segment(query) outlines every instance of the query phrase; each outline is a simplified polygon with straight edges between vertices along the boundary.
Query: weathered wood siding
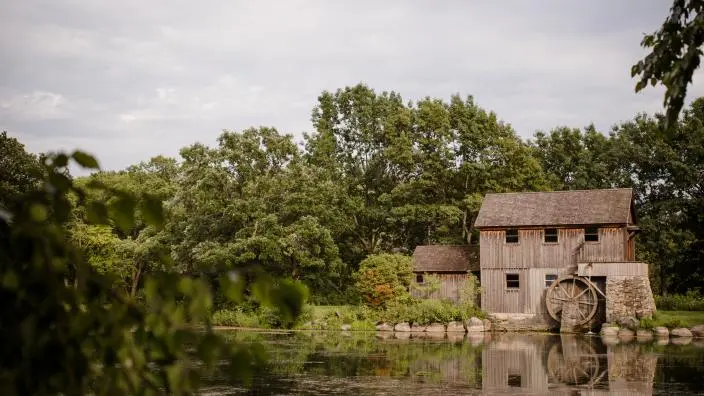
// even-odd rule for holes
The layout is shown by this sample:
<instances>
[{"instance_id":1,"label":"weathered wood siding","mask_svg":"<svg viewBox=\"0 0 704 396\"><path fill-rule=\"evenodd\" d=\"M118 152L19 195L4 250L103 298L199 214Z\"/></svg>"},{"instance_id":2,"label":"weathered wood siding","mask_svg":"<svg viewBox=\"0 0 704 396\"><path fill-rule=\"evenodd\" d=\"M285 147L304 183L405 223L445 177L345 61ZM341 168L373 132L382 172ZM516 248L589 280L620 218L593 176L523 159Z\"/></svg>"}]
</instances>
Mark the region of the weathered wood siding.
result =
<instances>
[{"instance_id":1,"label":"weathered wood siding","mask_svg":"<svg viewBox=\"0 0 704 396\"><path fill-rule=\"evenodd\" d=\"M603 263L599 262L589 263L578 263L578 274L581 276L639 276L648 277L648 264L641 262L632 262L624 261L622 262L613 262Z\"/></svg>"},{"instance_id":2,"label":"weathered wood siding","mask_svg":"<svg viewBox=\"0 0 704 396\"><path fill-rule=\"evenodd\" d=\"M546 290L545 283L545 275L553 274L559 277L567 274L568 268L537 268L517 270L491 269L483 269L481 284L482 296L481 305L484 310L491 313L518 313L535 314L547 312L545 301ZM506 274L514 274L519 274L519 290L507 289L506 284Z\"/></svg>"},{"instance_id":3,"label":"weathered wood siding","mask_svg":"<svg viewBox=\"0 0 704 396\"><path fill-rule=\"evenodd\" d=\"M417 289L411 287L411 294L415 297L421 298L442 299L449 299L455 302L458 302L460 298L462 289L465 285L469 275L464 273L425 273L423 277L436 276L440 281L439 289L432 293L424 293Z\"/></svg>"},{"instance_id":4,"label":"weathered wood siding","mask_svg":"<svg viewBox=\"0 0 704 396\"><path fill-rule=\"evenodd\" d=\"M621 261L626 258L626 249L628 238L625 228L610 227L599 229L599 242L584 242L584 232L582 228L576 229L564 228L558 229L558 243L544 243L544 229L519 229L519 242L515 244L505 243L505 230L481 230L480 235L480 261L482 269L496 268L513 269L538 268L558 268L576 265L576 261L587 261L600 262Z\"/></svg>"}]
</instances>

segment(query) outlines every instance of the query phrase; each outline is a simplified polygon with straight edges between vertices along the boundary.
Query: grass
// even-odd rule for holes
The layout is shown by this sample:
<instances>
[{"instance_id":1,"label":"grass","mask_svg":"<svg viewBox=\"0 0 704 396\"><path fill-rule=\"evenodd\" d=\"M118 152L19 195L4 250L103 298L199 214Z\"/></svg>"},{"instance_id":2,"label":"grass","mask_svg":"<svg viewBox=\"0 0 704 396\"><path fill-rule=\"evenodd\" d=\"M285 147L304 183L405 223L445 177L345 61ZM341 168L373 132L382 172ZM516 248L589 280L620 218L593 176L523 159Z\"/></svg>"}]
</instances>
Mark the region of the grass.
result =
<instances>
[{"instance_id":1,"label":"grass","mask_svg":"<svg viewBox=\"0 0 704 396\"><path fill-rule=\"evenodd\" d=\"M704 311L666 311L658 310L654 319L654 326L662 326L670 328L681 327L685 327L690 328L696 325L704 324Z\"/></svg>"}]
</instances>

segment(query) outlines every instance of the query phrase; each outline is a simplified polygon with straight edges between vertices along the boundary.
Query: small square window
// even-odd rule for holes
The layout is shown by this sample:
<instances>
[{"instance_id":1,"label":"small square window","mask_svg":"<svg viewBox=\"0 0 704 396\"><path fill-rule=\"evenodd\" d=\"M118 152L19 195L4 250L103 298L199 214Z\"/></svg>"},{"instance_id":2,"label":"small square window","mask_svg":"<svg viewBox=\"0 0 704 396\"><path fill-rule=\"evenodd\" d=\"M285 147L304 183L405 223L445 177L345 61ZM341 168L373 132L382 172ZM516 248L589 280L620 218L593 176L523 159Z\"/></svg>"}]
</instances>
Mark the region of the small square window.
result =
<instances>
[{"instance_id":1,"label":"small square window","mask_svg":"<svg viewBox=\"0 0 704 396\"><path fill-rule=\"evenodd\" d=\"M506 237L505 242L508 243L518 243L519 241L519 235L518 230L514 229L510 229L505 231Z\"/></svg>"},{"instance_id":2,"label":"small square window","mask_svg":"<svg viewBox=\"0 0 704 396\"><path fill-rule=\"evenodd\" d=\"M555 228L544 229L544 242L547 243L557 243L558 241L558 230Z\"/></svg>"},{"instance_id":3,"label":"small square window","mask_svg":"<svg viewBox=\"0 0 704 396\"><path fill-rule=\"evenodd\" d=\"M546 288L550 287L555 280L557 280L558 276L555 274L546 274L545 277L545 282L544 287Z\"/></svg>"},{"instance_id":4,"label":"small square window","mask_svg":"<svg viewBox=\"0 0 704 396\"><path fill-rule=\"evenodd\" d=\"M511 374L509 374L507 380L507 385L510 387L521 387L521 375Z\"/></svg>"},{"instance_id":5,"label":"small square window","mask_svg":"<svg viewBox=\"0 0 704 396\"><path fill-rule=\"evenodd\" d=\"M519 278L519 274L506 274L506 288L509 289L517 289L520 287Z\"/></svg>"},{"instance_id":6,"label":"small square window","mask_svg":"<svg viewBox=\"0 0 704 396\"><path fill-rule=\"evenodd\" d=\"M587 242L598 242L599 240L599 229L596 227L588 227L583 231L585 232L584 236L584 240Z\"/></svg>"},{"instance_id":7,"label":"small square window","mask_svg":"<svg viewBox=\"0 0 704 396\"><path fill-rule=\"evenodd\" d=\"M417 274L416 277L416 282L419 284L423 284L424 282L424 278L423 274Z\"/></svg>"}]
</instances>

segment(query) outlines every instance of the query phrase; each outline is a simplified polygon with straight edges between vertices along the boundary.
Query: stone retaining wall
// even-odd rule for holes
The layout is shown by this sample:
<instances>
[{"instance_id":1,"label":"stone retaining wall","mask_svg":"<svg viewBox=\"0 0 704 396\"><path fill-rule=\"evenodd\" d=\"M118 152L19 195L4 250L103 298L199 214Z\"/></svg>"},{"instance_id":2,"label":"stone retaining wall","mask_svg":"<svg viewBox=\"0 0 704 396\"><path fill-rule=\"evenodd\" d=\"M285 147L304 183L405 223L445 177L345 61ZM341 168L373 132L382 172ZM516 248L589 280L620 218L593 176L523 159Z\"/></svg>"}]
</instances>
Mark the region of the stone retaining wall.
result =
<instances>
[{"instance_id":1,"label":"stone retaining wall","mask_svg":"<svg viewBox=\"0 0 704 396\"><path fill-rule=\"evenodd\" d=\"M608 276L606 282L606 322L613 323L630 317L641 318L651 316L655 313L656 309L654 300L648 277L646 276Z\"/></svg>"},{"instance_id":2,"label":"stone retaining wall","mask_svg":"<svg viewBox=\"0 0 704 396\"><path fill-rule=\"evenodd\" d=\"M560 326L546 313L533 314L511 313L492 313L487 315L492 323L492 329L496 331L547 331L558 326Z\"/></svg>"}]
</instances>

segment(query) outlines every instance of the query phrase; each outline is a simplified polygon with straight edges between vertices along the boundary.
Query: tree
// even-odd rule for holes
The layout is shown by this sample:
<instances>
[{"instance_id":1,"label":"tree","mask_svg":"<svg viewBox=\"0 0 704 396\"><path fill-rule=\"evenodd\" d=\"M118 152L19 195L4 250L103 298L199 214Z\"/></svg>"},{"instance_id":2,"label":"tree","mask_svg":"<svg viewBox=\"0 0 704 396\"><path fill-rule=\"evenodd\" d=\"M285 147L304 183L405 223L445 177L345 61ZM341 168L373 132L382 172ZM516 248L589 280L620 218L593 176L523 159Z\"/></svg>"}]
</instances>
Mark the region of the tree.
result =
<instances>
[{"instance_id":1,"label":"tree","mask_svg":"<svg viewBox=\"0 0 704 396\"><path fill-rule=\"evenodd\" d=\"M398 254L380 254L378 255L370 255L361 262L359 271L356 276L357 282L357 286L366 304L376 308L381 308L390 302L410 296L409 289L412 276L412 261L411 257Z\"/></svg>"},{"instance_id":2,"label":"tree","mask_svg":"<svg viewBox=\"0 0 704 396\"><path fill-rule=\"evenodd\" d=\"M24 145L16 139L9 136L4 130L0 135L0 210L12 210L16 206L19 199L24 195L38 188L42 179L42 169L40 161L36 155L26 152Z\"/></svg>"},{"instance_id":3,"label":"tree","mask_svg":"<svg viewBox=\"0 0 704 396\"><path fill-rule=\"evenodd\" d=\"M238 269L246 273L252 267L272 275L302 281L318 295L343 287L339 282L347 272L339 256L339 251L334 238L349 228L349 222L342 214L341 209L344 205L339 186L317 168L305 166L300 159L300 152L290 136L279 134L274 128L258 128L237 132L225 132L220 137L217 149L196 145L182 149L183 162L177 192L171 205L172 220L167 228L174 258L179 271L203 277L214 277L225 271Z\"/></svg>"},{"instance_id":4,"label":"tree","mask_svg":"<svg viewBox=\"0 0 704 396\"><path fill-rule=\"evenodd\" d=\"M149 225L146 216L150 213L142 208L136 208L133 220L116 217L117 221L106 225L93 225L89 218L93 213L89 209L104 202L113 213L126 205L120 194L114 194L113 190L148 196L155 202L168 201L174 196L179 169L175 159L160 156L130 167L126 171L112 172L97 172L87 177L78 178L74 183L86 193L87 205L77 206L68 228L69 234L76 245L83 250L90 264L105 274L109 274L115 277L115 286L125 288L132 297L136 296L145 274L172 270L172 266L168 257L170 252L165 233ZM124 227L123 222L131 223L130 227Z\"/></svg>"},{"instance_id":5,"label":"tree","mask_svg":"<svg viewBox=\"0 0 704 396\"><path fill-rule=\"evenodd\" d=\"M549 134L537 132L534 139L531 143L553 189L557 190L578 189L588 189L622 187L622 179L619 175L619 154L614 152L612 141L609 137L597 131L592 124L582 131L565 127L553 129Z\"/></svg>"},{"instance_id":6,"label":"tree","mask_svg":"<svg viewBox=\"0 0 704 396\"><path fill-rule=\"evenodd\" d=\"M639 76L639 80L636 86L636 92L642 90L649 83L654 86L659 82L665 86L664 105L666 109L666 127L672 126L676 121L680 111L684 105L688 84L691 83L694 72L699 66L702 53L700 48L704 42L704 0L674 0L668 16L659 30L644 37L640 46L653 49L647 56L632 67L631 72L632 76Z\"/></svg>"}]
</instances>

